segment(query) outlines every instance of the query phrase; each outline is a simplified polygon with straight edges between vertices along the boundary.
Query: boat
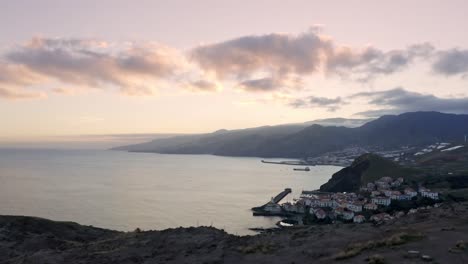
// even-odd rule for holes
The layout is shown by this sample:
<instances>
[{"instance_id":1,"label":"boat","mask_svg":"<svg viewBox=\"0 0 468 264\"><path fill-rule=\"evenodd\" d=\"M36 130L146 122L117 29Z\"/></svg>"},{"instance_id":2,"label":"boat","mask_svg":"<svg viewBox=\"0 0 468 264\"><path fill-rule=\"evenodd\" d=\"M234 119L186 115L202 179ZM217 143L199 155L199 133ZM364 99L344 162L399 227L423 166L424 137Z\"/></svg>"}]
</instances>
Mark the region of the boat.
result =
<instances>
[{"instance_id":1,"label":"boat","mask_svg":"<svg viewBox=\"0 0 468 264\"><path fill-rule=\"evenodd\" d=\"M306 168L295 168L292 170L297 171L310 171L310 168L308 167L304 167Z\"/></svg>"}]
</instances>

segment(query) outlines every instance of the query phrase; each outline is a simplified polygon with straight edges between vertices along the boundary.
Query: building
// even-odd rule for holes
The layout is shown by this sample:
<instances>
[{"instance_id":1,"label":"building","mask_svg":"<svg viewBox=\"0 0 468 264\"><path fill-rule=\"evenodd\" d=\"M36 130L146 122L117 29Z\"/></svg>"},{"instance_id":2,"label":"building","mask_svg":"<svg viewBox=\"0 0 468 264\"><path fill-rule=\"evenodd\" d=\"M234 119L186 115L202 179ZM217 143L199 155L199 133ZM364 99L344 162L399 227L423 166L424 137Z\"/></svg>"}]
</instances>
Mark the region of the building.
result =
<instances>
[{"instance_id":1,"label":"building","mask_svg":"<svg viewBox=\"0 0 468 264\"><path fill-rule=\"evenodd\" d=\"M373 202L371 203L374 203L378 205L389 206L391 203L391 199L388 197L373 197L371 201Z\"/></svg>"},{"instance_id":2,"label":"building","mask_svg":"<svg viewBox=\"0 0 468 264\"><path fill-rule=\"evenodd\" d=\"M333 207L334 202L332 201L334 200L328 199L321 199L317 201L317 206L322 207Z\"/></svg>"},{"instance_id":3,"label":"building","mask_svg":"<svg viewBox=\"0 0 468 264\"><path fill-rule=\"evenodd\" d=\"M412 198L417 196L417 192L411 188L405 188L404 193Z\"/></svg>"},{"instance_id":4,"label":"building","mask_svg":"<svg viewBox=\"0 0 468 264\"><path fill-rule=\"evenodd\" d=\"M429 190L426 190L421 192L421 196L424 197L430 198L435 200L439 199L438 194L437 192L433 192Z\"/></svg>"},{"instance_id":5,"label":"building","mask_svg":"<svg viewBox=\"0 0 468 264\"><path fill-rule=\"evenodd\" d=\"M378 208L377 204L373 203L368 203L364 205L364 209L367 210L377 210Z\"/></svg>"},{"instance_id":6,"label":"building","mask_svg":"<svg viewBox=\"0 0 468 264\"><path fill-rule=\"evenodd\" d=\"M267 212L274 213L278 213L282 212L282 210L281 206L273 202L270 202L265 205L264 210Z\"/></svg>"},{"instance_id":7,"label":"building","mask_svg":"<svg viewBox=\"0 0 468 264\"><path fill-rule=\"evenodd\" d=\"M418 190L419 192L420 193L429 191L430 190L422 186L420 186Z\"/></svg>"},{"instance_id":8,"label":"building","mask_svg":"<svg viewBox=\"0 0 468 264\"><path fill-rule=\"evenodd\" d=\"M356 223L361 223L365 221L365 217L362 215L356 215L355 217L354 215L353 222Z\"/></svg>"},{"instance_id":9,"label":"building","mask_svg":"<svg viewBox=\"0 0 468 264\"><path fill-rule=\"evenodd\" d=\"M391 185L393 187L397 187L401 186L402 183L400 181L396 180L392 182Z\"/></svg>"},{"instance_id":10,"label":"building","mask_svg":"<svg viewBox=\"0 0 468 264\"><path fill-rule=\"evenodd\" d=\"M361 212L363 208L362 207L362 203L357 201L353 202L348 202L346 206L346 208L350 210L350 211L357 212Z\"/></svg>"},{"instance_id":11,"label":"building","mask_svg":"<svg viewBox=\"0 0 468 264\"><path fill-rule=\"evenodd\" d=\"M386 190L382 190L382 192L383 192L385 196L390 197L392 196L393 192L392 190L388 189Z\"/></svg>"},{"instance_id":12,"label":"building","mask_svg":"<svg viewBox=\"0 0 468 264\"><path fill-rule=\"evenodd\" d=\"M298 211L298 205L296 204L292 204L288 202L283 204L282 203L282 207L285 211L295 213Z\"/></svg>"},{"instance_id":13,"label":"building","mask_svg":"<svg viewBox=\"0 0 468 264\"><path fill-rule=\"evenodd\" d=\"M401 192L397 191L393 191L390 197L393 200L400 200L400 201L405 200L409 200L413 197L410 197L410 196L406 194L402 194Z\"/></svg>"},{"instance_id":14,"label":"building","mask_svg":"<svg viewBox=\"0 0 468 264\"><path fill-rule=\"evenodd\" d=\"M375 183L376 185L378 190L380 190L389 189L390 187L390 185L388 183L384 182L377 182Z\"/></svg>"}]
</instances>

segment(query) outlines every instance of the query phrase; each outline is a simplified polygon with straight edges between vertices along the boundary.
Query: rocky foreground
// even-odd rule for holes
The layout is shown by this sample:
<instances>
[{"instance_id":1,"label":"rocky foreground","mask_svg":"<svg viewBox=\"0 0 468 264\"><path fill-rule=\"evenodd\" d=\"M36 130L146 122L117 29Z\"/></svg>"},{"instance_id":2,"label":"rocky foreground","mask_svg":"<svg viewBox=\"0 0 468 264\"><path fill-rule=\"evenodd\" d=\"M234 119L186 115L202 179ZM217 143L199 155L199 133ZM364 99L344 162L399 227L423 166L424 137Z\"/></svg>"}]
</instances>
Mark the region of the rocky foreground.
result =
<instances>
[{"instance_id":1,"label":"rocky foreground","mask_svg":"<svg viewBox=\"0 0 468 264\"><path fill-rule=\"evenodd\" d=\"M425 210L376 226L372 224L341 224L300 227L251 236L238 237L210 227L180 228L157 231L120 232L85 226L69 222L56 222L40 218L17 216L0 216L0 263L32 263L36 264L47 263L218 263L411 263L468 263L468 203L459 203L445 204L439 208Z\"/></svg>"}]
</instances>

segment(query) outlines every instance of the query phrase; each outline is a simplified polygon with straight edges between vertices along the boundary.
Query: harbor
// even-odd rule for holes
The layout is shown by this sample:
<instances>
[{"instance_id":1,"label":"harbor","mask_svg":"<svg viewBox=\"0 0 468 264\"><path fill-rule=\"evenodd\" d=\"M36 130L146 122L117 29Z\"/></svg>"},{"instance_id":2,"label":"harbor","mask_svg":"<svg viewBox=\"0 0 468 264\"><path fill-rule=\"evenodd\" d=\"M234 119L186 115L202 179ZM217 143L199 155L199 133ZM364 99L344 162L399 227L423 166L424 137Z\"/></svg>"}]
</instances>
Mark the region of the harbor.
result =
<instances>
[{"instance_id":1,"label":"harbor","mask_svg":"<svg viewBox=\"0 0 468 264\"><path fill-rule=\"evenodd\" d=\"M280 208L282 207L278 203L286 197L286 196L292 192L291 188L287 188L282 191L283 192L278 193L275 197L272 197L270 201L263 205L258 207L253 207L252 209L254 217L255 216L286 216L290 215L286 213Z\"/></svg>"}]
</instances>

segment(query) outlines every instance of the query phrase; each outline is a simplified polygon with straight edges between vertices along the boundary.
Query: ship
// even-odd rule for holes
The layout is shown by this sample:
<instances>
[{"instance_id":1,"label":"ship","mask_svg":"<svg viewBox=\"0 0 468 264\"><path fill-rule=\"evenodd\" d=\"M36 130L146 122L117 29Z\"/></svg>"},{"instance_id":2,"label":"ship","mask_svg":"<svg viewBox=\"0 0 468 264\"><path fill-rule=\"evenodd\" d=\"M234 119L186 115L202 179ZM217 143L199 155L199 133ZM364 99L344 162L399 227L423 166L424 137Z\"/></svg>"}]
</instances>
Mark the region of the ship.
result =
<instances>
[{"instance_id":1,"label":"ship","mask_svg":"<svg viewBox=\"0 0 468 264\"><path fill-rule=\"evenodd\" d=\"M306 168L295 168L292 170L297 171L310 171L310 168L308 167L304 167Z\"/></svg>"}]
</instances>

